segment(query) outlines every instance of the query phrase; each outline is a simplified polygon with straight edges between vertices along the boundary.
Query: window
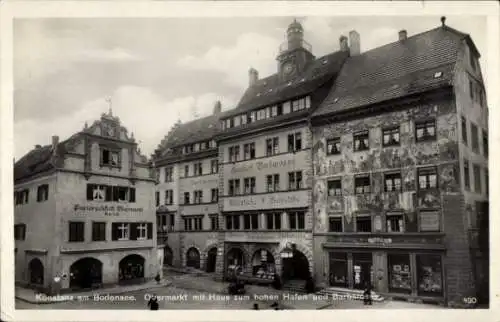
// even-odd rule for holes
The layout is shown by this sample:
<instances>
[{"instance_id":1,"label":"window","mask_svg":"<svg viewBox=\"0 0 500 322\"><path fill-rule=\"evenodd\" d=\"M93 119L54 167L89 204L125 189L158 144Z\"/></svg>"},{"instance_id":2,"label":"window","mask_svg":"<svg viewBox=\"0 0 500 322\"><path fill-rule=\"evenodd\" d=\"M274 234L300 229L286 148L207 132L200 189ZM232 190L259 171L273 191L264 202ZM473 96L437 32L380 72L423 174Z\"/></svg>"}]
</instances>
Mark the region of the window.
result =
<instances>
[{"instance_id":1,"label":"window","mask_svg":"<svg viewBox=\"0 0 500 322\"><path fill-rule=\"evenodd\" d=\"M358 194L363 194L370 193L371 190L370 177L369 175L367 175L363 176L355 177L355 193Z\"/></svg>"},{"instance_id":2,"label":"window","mask_svg":"<svg viewBox=\"0 0 500 322\"><path fill-rule=\"evenodd\" d=\"M291 105L290 101L286 101L288 102L284 102L282 106L283 112L283 114L289 114L291 111Z\"/></svg>"},{"instance_id":3,"label":"window","mask_svg":"<svg viewBox=\"0 0 500 322\"><path fill-rule=\"evenodd\" d=\"M290 212L288 213L289 223L289 228L292 230L301 230L305 229L305 213L303 212Z\"/></svg>"},{"instance_id":4,"label":"window","mask_svg":"<svg viewBox=\"0 0 500 322\"><path fill-rule=\"evenodd\" d=\"M172 205L173 203L173 190L165 190L165 205Z\"/></svg>"},{"instance_id":5,"label":"window","mask_svg":"<svg viewBox=\"0 0 500 322\"><path fill-rule=\"evenodd\" d=\"M279 174L275 174L271 175L267 175L266 179L267 185L267 192L272 192L279 191L280 189L280 178Z\"/></svg>"},{"instance_id":6,"label":"window","mask_svg":"<svg viewBox=\"0 0 500 322\"><path fill-rule=\"evenodd\" d=\"M427 121L423 121L415 122L416 142L420 142L430 140L435 140L436 138L436 124L435 120L431 120Z\"/></svg>"},{"instance_id":7,"label":"window","mask_svg":"<svg viewBox=\"0 0 500 322\"><path fill-rule=\"evenodd\" d=\"M339 179L335 180L332 180L328 181L328 196L341 196L342 194L342 189L341 180Z\"/></svg>"},{"instance_id":8,"label":"window","mask_svg":"<svg viewBox=\"0 0 500 322\"><path fill-rule=\"evenodd\" d=\"M218 173L218 160L216 159L212 160L211 161L211 172L212 174L217 173Z\"/></svg>"},{"instance_id":9,"label":"window","mask_svg":"<svg viewBox=\"0 0 500 322\"><path fill-rule=\"evenodd\" d=\"M184 192L184 204L190 204L190 193L188 192Z\"/></svg>"},{"instance_id":10,"label":"window","mask_svg":"<svg viewBox=\"0 0 500 322\"><path fill-rule=\"evenodd\" d=\"M214 215L210 215L211 230L214 231L218 230L219 229L219 225L218 216L217 214L212 214Z\"/></svg>"},{"instance_id":11,"label":"window","mask_svg":"<svg viewBox=\"0 0 500 322\"><path fill-rule=\"evenodd\" d=\"M434 189L437 188L437 171L435 167L431 168L418 169L418 175L419 185L418 185L420 190L430 189Z\"/></svg>"},{"instance_id":12,"label":"window","mask_svg":"<svg viewBox=\"0 0 500 322\"><path fill-rule=\"evenodd\" d=\"M488 157L489 152L488 141L488 133L484 130L482 130L483 138L483 150L484 156Z\"/></svg>"},{"instance_id":13,"label":"window","mask_svg":"<svg viewBox=\"0 0 500 322\"><path fill-rule=\"evenodd\" d=\"M279 139L278 137L274 137L266 140L266 156L270 156L275 155L279 153Z\"/></svg>"},{"instance_id":14,"label":"window","mask_svg":"<svg viewBox=\"0 0 500 322\"><path fill-rule=\"evenodd\" d=\"M235 127L239 127L240 126L240 122L241 120L240 116L236 116L235 118L234 116L234 125Z\"/></svg>"},{"instance_id":15,"label":"window","mask_svg":"<svg viewBox=\"0 0 500 322\"><path fill-rule=\"evenodd\" d=\"M147 239L147 224L145 223L140 223L136 225L137 233L137 240L140 240Z\"/></svg>"},{"instance_id":16,"label":"window","mask_svg":"<svg viewBox=\"0 0 500 322\"><path fill-rule=\"evenodd\" d=\"M25 240L26 236L26 225L24 224L15 224L14 227L14 239L17 240Z\"/></svg>"},{"instance_id":17,"label":"window","mask_svg":"<svg viewBox=\"0 0 500 322\"><path fill-rule=\"evenodd\" d=\"M46 184L38 186L37 191L37 202L42 202L48 200L49 186L48 184Z\"/></svg>"},{"instance_id":18,"label":"window","mask_svg":"<svg viewBox=\"0 0 500 322\"><path fill-rule=\"evenodd\" d=\"M386 192L395 191L401 191L401 186L402 188L401 181L401 173L397 172L399 173L391 173L385 174L385 190Z\"/></svg>"},{"instance_id":19,"label":"window","mask_svg":"<svg viewBox=\"0 0 500 322\"><path fill-rule=\"evenodd\" d=\"M254 159L255 157L255 143L247 143L249 144L244 144L244 160Z\"/></svg>"},{"instance_id":20,"label":"window","mask_svg":"<svg viewBox=\"0 0 500 322\"><path fill-rule=\"evenodd\" d=\"M439 211L421 210L419 212L419 231L422 232L439 232L440 230L440 215Z\"/></svg>"},{"instance_id":21,"label":"window","mask_svg":"<svg viewBox=\"0 0 500 322\"><path fill-rule=\"evenodd\" d=\"M330 217L329 220L329 232L343 232L343 224L342 217Z\"/></svg>"},{"instance_id":22,"label":"window","mask_svg":"<svg viewBox=\"0 0 500 322\"><path fill-rule=\"evenodd\" d=\"M468 160L464 158L463 160L464 164L464 187L466 190L470 190L470 177L469 164L469 160Z\"/></svg>"},{"instance_id":23,"label":"window","mask_svg":"<svg viewBox=\"0 0 500 322\"><path fill-rule=\"evenodd\" d=\"M277 230L281 229L281 213L268 213L267 215L266 213L267 225L267 229L270 230Z\"/></svg>"},{"instance_id":24,"label":"window","mask_svg":"<svg viewBox=\"0 0 500 322\"><path fill-rule=\"evenodd\" d=\"M172 182L173 180L173 167L169 166L164 169L165 178L165 182Z\"/></svg>"},{"instance_id":25,"label":"window","mask_svg":"<svg viewBox=\"0 0 500 322\"><path fill-rule=\"evenodd\" d=\"M200 204L203 203L203 191L201 190L197 190L195 191L194 192L194 202L192 203L196 204Z\"/></svg>"},{"instance_id":26,"label":"window","mask_svg":"<svg viewBox=\"0 0 500 322\"><path fill-rule=\"evenodd\" d=\"M340 138L335 138L327 140L327 155L333 155L340 154Z\"/></svg>"},{"instance_id":27,"label":"window","mask_svg":"<svg viewBox=\"0 0 500 322\"><path fill-rule=\"evenodd\" d=\"M192 175L197 176L201 176L203 174L202 163L200 162L194 164L194 174Z\"/></svg>"},{"instance_id":28,"label":"window","mask_svg":"<svg viewBox=\"0 0 500 322\"><path fill-rule=\"evenodd\" d=\"M155 202L157 208L160 204L160 192L158 191L156 191L155 196Z\"/></svg>"},{"instance_id":29,"label":"window","mask_svg":"<svg viewBox=\"0 0 500 322\"><path fill-rule=\"evenodd\" d=\"M441 255L424 255L416 254L417 276L417 281L418 285L417 294L420 296L434 296L439 295L440 297L443 293L443 279L442 272Z\"/></svg>"},{"instance_id":30,"label":"window","mask_svg":"<svg viewBox=\"0 0 500 322\"><path fill-rule=\"evenodd\" d=\"M257 112L254 111L250 112L250 116L249 123L254 123L256 120L256 113Z\"/></svg>"},{"instance_id":31,"label":"window","mask_svg":"<svg viewBox=\"0 0 500 322\"><path fill-rule=\"evenodd\" d=\"M272 106L271 109L271 117L274 117L278 115L278 106L274 105L276 106Z\"/></svg>"},{"instance_id":32,"label":"window","mask_svg":"<svg viewBox=\"0 0 500 322\"><path fill-rule=\"evenodd\" d=\"M202 222L203 217L197 216L195 217L187 217L183 218L184 222L184 230L187 231L202 231L203 229L203 220Z\"/></svg>"},{"instance_id":33,"label":"window","mask_svg":"<svg viewBox=\"0 0 500 322\"><path fill-rule=\"evenodd\" d=\"M470 79L469 82L469 92L471 100L474 100L474 85L472 81Z\"/></svg>"},{"instance_id":34,"label":"window","mask_svg":"<svg viewBox=\"0 0 500 322\"><path fill-rule=\"evenodd\" d=\"M468 141L467 134L467 122L465 118L465 117L462 116L461 119L461 124L462 136L462 140L465 145L467 145Z\"/></svg>"},{"instance_id":35,"label":"window","mask_svg":"<svg viewBox=\"0 0 500 322\"><path fill-rule=\"evenodd\" d=\"M259 215L257 214L245 214L243 218L244 220L244 229L247 230L255 230L259 229L259 221L258 219Z\"/></svg>"},{"instance_id":36,"label":"window","mask_svg":"<svg viewBox=\"0 0 500 322\"><path fill-rule=\"evenodd\" d=\"M255 192L255 185L256 181L255 177L250 177L252 178L244 178L244 193L247 194L254 194Z\"/></svg>"},{"instance_id":37,"label":"window","mask_svg":"<svg viewBox=\"0 0 500 322\"><path fill-rule=\"evenodd\" d=\"M212 188L211 191L211 202L218 202L218 189L216 188Z\"/></svg>"},{"instance_id":38,"label":"window","mask_svg":"<svg viewBox=\"0 0 500 322\"><path fill-rule=\"evenodd\" d=\"M372 221L370 216L356 216L356 220L355 222L356 228L356 232L371 232L372 230Z\"/></svg>"},{"instance_id":39,"label":"window","mask_svg":"<svg viewBox=\"0 0 500 322\"><path fill-rule=\"evenodd\" d=\"M112 192L112 188L111 186L101 185L91 184L87 184L87 200L96 201L112 201L113 197Z\"/></svg>"},{"instance_id":40,"label":"window","mask_svg":"<svg viewBox=\"0 0 500 322\"><path fill-rule=\"evenodd\" d=\"M189 165L185 165L184 170L184 177L189 177Z\"/></svg>"},{"instance_id":41,"label":"window","mask_svg":"<svg viewBox=\"0 0 500 322\"><path fill-rule=\"evenodd\" d=\"M353 135L354 141L354 148L353 146L354 151L359 151L368 150L369 148L369 132L367 131L363 131L357 133Z\"/></svg>"},{"instance_id":42,"label":"window","mask_svg":"<svg viewBox=\"0 0 500 322\"><path fill-rule=\"evenodd\" d=\"M386 224L387 232L404 232L404 215L402 214L387 214L386 217Z\"/></svg>"},{"instance_id":43,"label":"window","mask_svg":"<svg viewBox=\"0 0 500 322\"><path fill-rule=\"evenodd\" d=\"M391 127L393 128L389 128L383 129L383 146L390 146L399 145L400 143L400 128L398 127Z\"/></svg>"},{"instance_id":44,"label":"window","mask_svg":"<svg viewBox=\"0 0 500 322\"><path fill-rule=\"evenodd\" d=\"M25 190L17 191L15 192L14 196L15 200L15 204L18 205L27 204L29 200L29 190L27 189L23 189Z\"/></svg>"},{"instance_id":45,"label":"window","mask_svg":"<svg viewBox=\"0 0 500 322\"><path fill-rule=\"evenodd\" d=\"M105 148L101 148L101 165L112 166L120 166L120 155L118 151L113 151Z\"/></svg>"},{"instance_id":46,"label":"window","mask_svg":"<svg viewBox=\"0 0 500 322\"><path fill-rule=\"evenodd\" d=\"M485 106L485 101L484 92L482 88L480 89L479 90L479 98L480 106L483 107Z\"/></svg>"},{"instance_id":47,"label":"window","mask_svg":"<svg viewBox=\"0 0 500 322\"><path fill-rule=\"evenodd\" d=\"M329 255L330 268L329 271L329 285L334 286L346 288L348 287L349 280L348 275L348 259L347 253L343 252L330 252Z\"/></svg>"},{"instance_id":48,"label":"window","mask_svg":"<svg viewBox=\"0 0 500 322\"><path fill-rule=\"evenodd\" d=\"M113 234L113 240L127 240L131 239L130 232L130 223L114 223L112 224Z\"/></svg>"},{"instance_id":49,"label":"window","mask_svg":"<svg viewBox=\"0 0 500 322\"><path fill-rule=\"evenodd\" d=\"M471 141L472 149L474 152L478 152L479 148L479 141L478 132L478 128L475 124L471 122Z\"/></svg>"},{"instance_id":50,"label":"window","mask_svg":"<svg viewBox=\"0 0 500 322\"><path fill-rule=\"evenodd\" d=\"M93 222L92 225L92 241L105 241L106 239L106 223L104 222Z\"/></svg>"},{"instance_id":51,"label":"window","mask_svg":"<svg viewBox=\"0 0 500 322\"><path fill-rule=\"evenodd\" d=\"M241 116L240 114L241 121L241 125L245 125L247 124L248 118L247 114L242 114Z\"/></svg>"},{"instance_id":52,"label":"window","mask_svg":"<svg viewBox=\"0 0 500 322\"><path fill-rule=\"evenodd\" d=\"M411 276L411 271L410 256L405 254L387 254L388 262L389 284L389 289L391 292L404 293L410 294L412 290Z\"/></svg>"},{"instance_id":53,"label":"window","mask_svg":"<svg viewBox=\"0 0 500 322\"><path fill-rule=\"evenodd\" d=\"M293 152L298 151L302 149L302 146L301 133L299 132L296 133L288 135L288 152Z\"/></svg>"},{"instance_id":54,"label":"window","mask_svg":"<svg viewBox=\"0 0 500 322\"><path fill-rule=\"evenodd\" d=\"M157 216L158 221L157 224L157 228L159 232L163 232L174 231L175 223L175 215L173 214L162 214Z\"/></svg>"},{"instance_id":55,"label":"window","mask_svg":"<svg viewBox=\"0 0 500 322\"><path fill-rule=\"evenodd\" d=\"M123 202L127 202L127 201L131 202L135 202L135 188L124 187L120 186L113 186L112 189L112 201ZM105 188L109 188L111 187L107 187Z\"/></svg>"},{"instance_id":56,"label":"window","mask_svg":"<svg viewBox=\"0 0 500 322\"><path fill-rule=\"evenodd\" d=\"M230 180L229 181L229 194L230 196L239 195L240 193L240 179L232 179Z\"/></svg>"},{"instance_id":57,"label":"window","mask_svg":"<svg viewBox=\"0 0 500 322\"><path fill-rule=\"evenodd\" d=\"M289 190L298 190L303 188L302 173L302 171L298 171L296 172L290 172L288 173L289 183Z\"/></svg>"},{"instance_id":58,"label":"window","mask_svg":"<svg viewBox=\"0 0 500 322\"><path fill-rule=\"evenodd\" d=\"M69 242L83 242L84 240L84 222L69 222Z\"/></svg>"},{"instance_id":59,"label":"window","mask_svg":"<svg viewBox=\"0 0 500 322\"><path fill-rule=\"evenodd\" d=\"M474 185L474 191L477 193L481 193L481 171L479 165L475 164L473 164Z\"/></svg>"},{"instance_id":60,"label":"window","mask_svg":"<svg viewBox=\"0 0 500 322\"><path fill-rule=\"evenodd\" d=\"M239 161L240 147L238 146L231 146L233 147L229 147L229 160L230 162L234 162Z\"/></svg>"},{"instance_id":61,"label":"window","mask_svg":"<svg viewBox=\"0 0 500 322\"><path fill-rule=\"evenodd\" d=\"M239 230L240 228L240 215L227 215L226 218L226 229L229 230Z\"/></svg>"}]
</instances>

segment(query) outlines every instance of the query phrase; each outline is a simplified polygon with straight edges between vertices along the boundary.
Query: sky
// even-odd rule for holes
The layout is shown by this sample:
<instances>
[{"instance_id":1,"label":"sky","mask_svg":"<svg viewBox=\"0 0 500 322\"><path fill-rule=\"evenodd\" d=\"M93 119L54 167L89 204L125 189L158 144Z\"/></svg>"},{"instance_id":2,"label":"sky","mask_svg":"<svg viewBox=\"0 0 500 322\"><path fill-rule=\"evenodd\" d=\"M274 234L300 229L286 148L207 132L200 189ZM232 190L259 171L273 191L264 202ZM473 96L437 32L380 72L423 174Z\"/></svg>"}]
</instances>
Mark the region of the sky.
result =
<instances>
[{"instance_id":1,"label":"sky","mask_svg":"<svg viewBox=\"0 0 500 322\"><path fill-rule=\"evenodd\" d=\"M184 122L212 113L215 100L221 100L223 110L234 108L248 85L248 69L252 67L258 70L260 78L277 72L276 56L280 44L284 41L287 25L295 18L304 25L304 39L312 45L313 54L318 57L339 49L339 36L347 35L351 29L359 32L362 52L398 40L398 30L405 29L409 36L437 27L441 24L439 16L411 17L333 17L180 18L71 18L15 19L14 24L14 154L16 161L36 146L50 144L52 135L58 135L62 141L83 128L86 121L89 125L110 108L106 98L111 97L113 114L119 117L122 123L137 138L142 154L150 155L177 120ZM487 41L485 16L447 16L446 24L460 31L470 34L482 56L480 60L484 79L488 80L486 54Z\"/></svg>"}]
</instances>

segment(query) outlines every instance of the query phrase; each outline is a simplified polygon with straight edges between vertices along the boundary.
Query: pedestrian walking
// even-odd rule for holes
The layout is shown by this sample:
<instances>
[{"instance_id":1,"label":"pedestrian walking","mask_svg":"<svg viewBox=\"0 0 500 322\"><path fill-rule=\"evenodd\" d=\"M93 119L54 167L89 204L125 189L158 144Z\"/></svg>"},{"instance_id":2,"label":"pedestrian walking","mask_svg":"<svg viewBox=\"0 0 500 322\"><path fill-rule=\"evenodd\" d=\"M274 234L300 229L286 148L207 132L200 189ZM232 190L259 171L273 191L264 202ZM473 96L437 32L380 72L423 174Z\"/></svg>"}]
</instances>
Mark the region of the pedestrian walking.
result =
<instances>
[{"instance_id":1,"label":"pedestrian walking","mask_svg":"<svg viewBox=\"0 0 500 322\"><path fill-rule=\"evenodd\" d=\"M364 304L367 305L372 305L371 288L371 287L370 283L366 283L363 295L364 295Z\"/></svg>"},{"instance_id":2,"label":"pedestrian walking","mask_svg":"<svg viewBox=\"0 0 500 322\"><path fill-rule=\"evenodd\" d=\"M159 305L158 300L156 296L157 295L153 295L150 299L148 303L148 308L149 306L150 310L157 310L159 309Z\"/></svg>"}]
</instances>

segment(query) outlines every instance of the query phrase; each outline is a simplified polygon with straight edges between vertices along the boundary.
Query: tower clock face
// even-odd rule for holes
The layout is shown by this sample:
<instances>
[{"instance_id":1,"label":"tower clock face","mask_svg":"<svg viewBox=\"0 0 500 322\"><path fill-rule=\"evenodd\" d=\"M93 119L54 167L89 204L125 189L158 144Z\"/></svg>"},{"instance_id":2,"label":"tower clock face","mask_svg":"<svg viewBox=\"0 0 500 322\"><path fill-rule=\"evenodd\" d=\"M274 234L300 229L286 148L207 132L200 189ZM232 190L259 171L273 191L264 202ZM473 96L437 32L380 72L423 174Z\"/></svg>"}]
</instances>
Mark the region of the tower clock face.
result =
<instances>
[{"instance_id":1,"label":"tower clock face","mask_svg":"<svg viewBox=\"0 0 500 322\"><path fill-rule=\"evenodd\" d=\"M287 62L289 63L285 63L283 67L283 71L285 75L289 75L292 74L295 68L293 64L294 63Z\"/></svg>"}]
</instances>

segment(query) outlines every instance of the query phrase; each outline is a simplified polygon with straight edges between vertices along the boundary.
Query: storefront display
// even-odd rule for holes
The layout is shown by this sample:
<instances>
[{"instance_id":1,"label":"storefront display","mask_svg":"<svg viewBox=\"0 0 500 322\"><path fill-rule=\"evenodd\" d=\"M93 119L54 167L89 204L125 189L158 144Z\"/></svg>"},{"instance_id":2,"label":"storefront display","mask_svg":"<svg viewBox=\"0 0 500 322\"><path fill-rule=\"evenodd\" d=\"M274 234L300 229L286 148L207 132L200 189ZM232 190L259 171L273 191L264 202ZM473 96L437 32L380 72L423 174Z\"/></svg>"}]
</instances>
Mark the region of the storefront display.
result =
<instances>
[{"instance_id":1,"label":"storefront display","mask_svg":"<svg viewBox=\"0 0 500 322\"><path fill-rule=\"evenodd\" d=\"M354 288L359 289L364 289L368 284L373 285L373 278L372 280L373 273L373 261L371 253L353 253L353 282Z\"/></svg>"},{"instance_id":2,"label":"storefront display","mask_svg":"<svg viewBox=\"0 0 500 322\"><path fill-rule=\"evenodd\" d=\"M389 283L389 290L392 292L396 292L411 293L412 289L411 280L411 272L410 259L409 255L397 254L388 254L388 261Z\"/></svg>"},{"instance_id":3,"label":"storefront display","mask_svg":"<svg viewBox=\"0 0 500 322\"><path fill-rule=\"evenodd\" d=\"M437 296L441 296L443 293L442 275L442 271L441 256L437 255L417 255L416 258L417 265L418 295Z\"/></svg>"},{"instance_id":4,"label":"storefront display","mask_svg":"<svg viewBox=\"0 0 500 322\"><path fill-rule=\"evenodd\" d=\"M330 268L329 281L331 286L346 287L348 286L348 280L347 275L348 277L347 270L348 272L347 263L348 265L347 258L347 253L330 253Z\"/></svg>"},{"instance_id":5,"label":"storefront display","mask_svg":"<svg viewBox=\"0 0 500 322\"><path fill-rule=\"evenodd\" d=\"M275 263L274 258L271 253L266 250L260 250L255 253L252 261L253 271L253 275L259 278L268 279L273 279L276 272L275 267Z\"/></svg>"}]
</instances>

